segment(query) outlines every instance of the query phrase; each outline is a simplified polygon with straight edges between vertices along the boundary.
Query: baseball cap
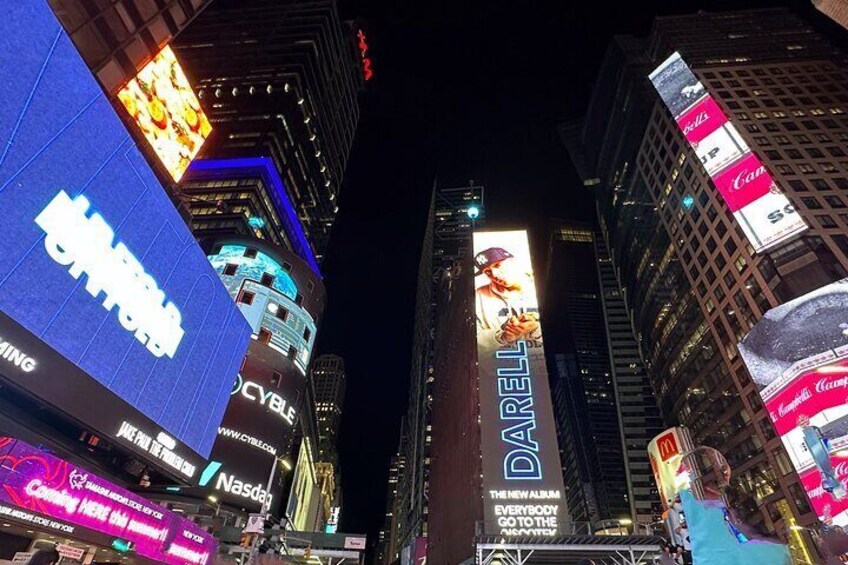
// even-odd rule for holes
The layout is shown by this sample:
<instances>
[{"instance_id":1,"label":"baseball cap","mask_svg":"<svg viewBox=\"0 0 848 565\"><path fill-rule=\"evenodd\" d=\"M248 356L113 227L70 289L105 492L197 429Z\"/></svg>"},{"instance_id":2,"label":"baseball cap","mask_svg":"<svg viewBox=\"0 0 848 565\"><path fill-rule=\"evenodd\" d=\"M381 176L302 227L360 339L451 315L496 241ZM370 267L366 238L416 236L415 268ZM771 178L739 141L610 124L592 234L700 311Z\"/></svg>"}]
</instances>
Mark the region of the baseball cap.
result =
<instances>
[{"instance_id":1,"label":"baseball cap","mask_svg":"<svg viewBox=\"0 0 848 565\"><path fill-rule=\"evenodd\" d=\"M475 255L474 260L476 268L476 274L480 274L487 267L504 259L513 258L512 254L504 249L499 247L493 247L484 250Z\"/></svg>"}]
</instances>

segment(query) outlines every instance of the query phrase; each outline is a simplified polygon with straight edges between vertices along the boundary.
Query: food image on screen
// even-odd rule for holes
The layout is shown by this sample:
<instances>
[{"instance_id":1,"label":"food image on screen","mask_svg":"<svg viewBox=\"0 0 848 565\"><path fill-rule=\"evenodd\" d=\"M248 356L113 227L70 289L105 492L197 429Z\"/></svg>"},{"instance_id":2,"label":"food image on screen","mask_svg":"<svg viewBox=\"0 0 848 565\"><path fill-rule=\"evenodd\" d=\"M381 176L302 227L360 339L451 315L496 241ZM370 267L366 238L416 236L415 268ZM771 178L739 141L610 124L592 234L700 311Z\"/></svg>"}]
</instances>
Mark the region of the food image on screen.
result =
<instances>
[{"instance_id":1,"label":"food image on screen","mask_svg":"<svg viewBox=\"0 0 848 565\"><path fill-rule=\"evenodd\" d=\"M118 92L118 97L131 117L141 130L163 164L175 181L179 180L211 131L211 126L171 49L167 46L139 72L137 76Z\"/></svg>"},{"instance_id":2,"label":"food image on screen","mask_svg":"<svg viewBox=\"0 0 848 565\"><path fill-rule=\"evenodd\" d=\"M756 384L776 430L819 518L840 526L848 525L848 388L848 279L843 279L772 309L765 314L738 346L739 350L753 380Z\"/></svg>"}]
</instances>

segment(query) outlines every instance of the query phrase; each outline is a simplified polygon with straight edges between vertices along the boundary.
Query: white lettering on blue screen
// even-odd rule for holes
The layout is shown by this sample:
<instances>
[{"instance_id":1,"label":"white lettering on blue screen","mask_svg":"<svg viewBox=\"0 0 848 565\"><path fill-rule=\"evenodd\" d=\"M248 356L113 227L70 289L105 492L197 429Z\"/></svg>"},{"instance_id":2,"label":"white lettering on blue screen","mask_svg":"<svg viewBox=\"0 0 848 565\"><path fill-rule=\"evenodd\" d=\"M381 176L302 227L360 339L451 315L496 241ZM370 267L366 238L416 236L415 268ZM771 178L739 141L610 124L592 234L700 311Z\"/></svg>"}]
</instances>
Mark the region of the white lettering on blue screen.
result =
<instances>
[{"instance_id":1,"label":"white lettering on blue screen","mask_svg":"<svg viewBox=\"0 0 848 565\"><path fill-rule=\"evenodd\" d=\"M537 426L526 341L518 341L515 349L504 349L496 351L496 358L508 361L516 366L497 367L497 380L499 401L499 415L502 422L510 425L501 431L501 440L510 447L504 459L504 478L508 480L542 480L541 462L539 456L539 444L533 437L533 431Z\"/></svg>"},{"instance_id":2,"label":"white lettering on blue screen","mask_svg":"<svg viewBox=\"0 0 848 565\"><path fill-rule=\"evenodd\" d=\"M85 289L93 298L104 292L106 296L101 306L108 311L117 305L119 322L123 328L130 332L157 358L166 355L172 359L184 335L181 325L181 314L172 302L165 302L165 294L136 258L121 241L113 246L114 232L101 215L96 213L87 216L90 203L84 196L78 195L72 200L65 191L60 191L36 218L35 223L46 233L45 246L48 255L60 265L68 266L70 275L76 280L84 273L87 277Z\"/></svg>"}]
</instances>

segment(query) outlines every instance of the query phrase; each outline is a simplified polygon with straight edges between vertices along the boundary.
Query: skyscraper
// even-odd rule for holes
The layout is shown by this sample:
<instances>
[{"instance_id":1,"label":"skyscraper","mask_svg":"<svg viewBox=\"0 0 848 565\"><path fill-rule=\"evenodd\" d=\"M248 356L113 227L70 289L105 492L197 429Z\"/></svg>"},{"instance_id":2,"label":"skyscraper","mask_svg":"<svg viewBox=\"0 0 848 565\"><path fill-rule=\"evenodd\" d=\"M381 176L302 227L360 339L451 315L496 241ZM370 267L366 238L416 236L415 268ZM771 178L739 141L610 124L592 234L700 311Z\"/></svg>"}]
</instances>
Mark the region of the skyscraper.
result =
<instances>
[{"instance_id":1,"label":"skyscraper","mask_svg":"<svg viewBox=\"0 0 848 565\"><path fill-rule=\"evenodd\" d=\"M84 2L80 0L48 0L51 6L82 56L108 95L112 96L181 31L209 4L212 0L163 0L156 2L133 0L121 2Z\"/></svg>"},{"instance_id":2,"label":"skyscraper","mask_svg":"<svg viewBox=\"0 0 848 565\"><path fill-rule=\"evenodd\" d=\"M554 394L569 512L573 521L594 521L610 519L629 519L646 524L657 520L662 510L656 495L646 453L647 444L663 427L658 408L644 370L603 239L593 226L574 222L556 222L551 231L544 314L547 350L555 385Z\"/></svg>"},{"instance_id":3,"label":"skyscraper","mask_svg":"<svg viewBox=\"0 0 848 565\"><path fill-rule=\"evenodd\" d=\"M647 41L619 37L610 48L585 120L564 130L564 137L585 185L595 193L601 227L651 378L665 414L690 428L695 443L720 448L734 469L732 485L740 495L740 505L769 530L815 523L815 517L735 346L767 309L842 277L848 272L848 203L842 193L848 186L848 136L845 132L848 91L844 58L804 21L782 9L658 17ZM781 211L780 215L798 213L810 227L805 233L756 254L700 162L647 79L648 73L677 49L794 206ZM796 533L789 539L796 554L804 552L802 536Z\"/></svg>"},{"instance_id":4,"label":"skyscraper","mask_svg":"<svg viewBox=\"0 0 848 565\"><path fill-rule=\"evenodd\" d=\"M344 402L346 384L344 360L336 355L326 354L318 357L313 361L311 373L314 391L318 423L319 439L317 459L338 466L337 446L338 436Z\"/></svg>"},{"instance_id":5,"label":"skyscraper","mask_svg":"<svg viewBox=\"0 0 848 565\"><path fill-rule=\"evenodd\" d=\"M450 188L434 187L426 225L418 273L408 411L405 421L405 468L399 479L397 512L400 526L399 547L410 547L417 538L427 536L429 484L430 445L432 438L432 405L434 381L439 377L434 371L433 351L435 336L437 289L443 275L458 259L470 257L472 228L484 220L484 187L474 185L472 181L468 187Z\"/></svg>"},{"instance_id":6,"label":"skyscraper","mask_svg":"<svg viewBox=\"0 0 848 565\"><path fill-rule=\"evenodd\" d=\"M320 262L337 212L337 198L359 116L357 96L363 82L355 40L356 30L340 19L335 0L292 1L254 0L247 2L220 0L203 13L175 44L175 48L193 80L214 128L201 155L212 162L198 163L181 187L194 218L195 228L201 234L234 227L276 240L289 214L300 220L306 239ZM261 171L249 170L246 164L255 164L260 159L275 171L277 179L264 178Z\"/></svg>"}]
</instances>

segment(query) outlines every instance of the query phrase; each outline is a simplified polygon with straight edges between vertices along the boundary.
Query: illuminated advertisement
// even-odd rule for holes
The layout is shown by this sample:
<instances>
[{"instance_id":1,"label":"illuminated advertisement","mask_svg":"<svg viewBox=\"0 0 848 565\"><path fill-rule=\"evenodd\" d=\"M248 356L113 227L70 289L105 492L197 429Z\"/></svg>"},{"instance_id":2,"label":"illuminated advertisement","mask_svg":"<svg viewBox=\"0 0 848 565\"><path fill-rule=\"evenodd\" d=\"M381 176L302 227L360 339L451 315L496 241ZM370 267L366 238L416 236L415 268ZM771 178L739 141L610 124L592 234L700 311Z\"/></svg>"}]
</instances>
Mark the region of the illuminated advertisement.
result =
<instances>
[{"instance_id":1,"label":"illuminated advertisement","mask_svg":"<svg viewBox=\"0 0 848 565\"><path fill-rule=\"evenodd\" d=\"M752 152L718 105L679 54L676 52L650 74L650 79L671 113L751 244L756 251L763 251L809 228L787 198L780 190L764 166Z\"/></svg>"},{"instance_id":2,"label":"illuminated advertisement","mask_svg":"<svg viewBox=\"0 0 848 565\"><path fill-rule=\"evenodd\" d=\"M474 232L475 298L480 404L485 533L509 536L556 536L565 515L564 490L550 397L534 278L526 231Z\"/></svg>"},{"instance_id":3,"label":"illuminated advertisement","mask_svg":"<svg viewBox=\"0 0 848 565\"><path fill-rule=\"evenodd\" d=\"M691 441L685 429L676 427L664 431L653 439L648 445L647 450L652 470L662 502L664 510L669 510L674 502L677 494L683 489L689 486L688 472L682 466L683 454L692 450Z\"/></svg>"},{"instance_id":4,"label":"illuminated advertisement","mask_svg":"<svg viewBox=\"0 0 848 565\"><path fill-rule=\"evenodd\" d=\"M267 480L276 458L286 456L298 431L298 420L302 405L306 379L288 358L264 344L253 341L232 389L230 402L218 432L209 463L200 477L199 486L216 491L215 496L225 503L250 511L259 511L266 497ZM270 505L278 494L272 487Z\"/></svg>"},{"instance_id":5,"label":"illuminated advertisement","mask_svg":"<svg viewBox=\"0 0 848 565\"><path fill-rule=\"evenodd\" d=\"M216 542L213 536L189 520L70 463L13 438L0 436L0 515L5 520L11 520L81 539L92 538L92 532L106 535L128 543L132 552L158 562L176 565L206 565L216 554Z\"/></svg>"},{"instance_id":6,"label":"illuminated advertisement","mask_svg":"<svg viewBox=\"0 0 848 565\"><path fill-rule=\"evenodd\" d=\"M215 244L208 258L235 300L254 332L253 337L291 359L301 374L305 376L315 342L317 331L317 322L324 308L324 296L323 285L315 272L300 258L289 251L269 243L256 240L229 241Z\"/></svg>"},{"instance_id":7,"label":"illuminated advertisement","mask_svg":"<svg viewBox=\"0 0 848 565\"><path fill-rule=\"evenodd\" d=\"M843 279L769 310L737 347L753 380L757 385L765 406L817 515L820 519L843 527L848 525L848 372L848 325L845 314L848 309L848 279Z\"/></svg>"},{"instance_id":8,"label":"illuminated advertisement","mask_svg":"<svg viewBox=\"0 0 848 565\"><path fill-rule=\"evenodd\" d=\"M166 46L157 56L144 66L134 79L119 91L117 96L132 119L136 123L174 181L179 181L185 171L209 135L212 128L171 48Z\"/></svg>"},{"instance_id":9,"label":"illuminated advertisement","mask_svg":"<svg viewBox=\"0 0 848 565\"><path fill-rule=\"evenodd\" d=\"M0 55L5 100L0 111L0 205L15 212L4 215L0 245L0 357L0 377L178 477L194 480L211 448L252 331L122 123L45 1L10 3L11 12L0 24L6 47Z\"/></svg>"}]
</instances>

